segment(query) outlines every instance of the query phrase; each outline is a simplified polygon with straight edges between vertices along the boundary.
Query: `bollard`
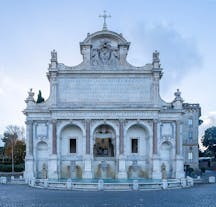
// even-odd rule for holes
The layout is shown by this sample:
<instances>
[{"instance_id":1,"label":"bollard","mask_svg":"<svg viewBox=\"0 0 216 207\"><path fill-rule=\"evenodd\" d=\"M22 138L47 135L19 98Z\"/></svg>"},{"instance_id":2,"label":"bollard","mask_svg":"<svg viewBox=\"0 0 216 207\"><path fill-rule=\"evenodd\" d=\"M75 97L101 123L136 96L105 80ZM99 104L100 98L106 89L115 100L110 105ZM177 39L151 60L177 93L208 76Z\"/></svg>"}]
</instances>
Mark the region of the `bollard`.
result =
<instances>
[{"instance_id":1,"label":"bollard","mask_svg":"<svg viewBox=\"0 0 216 207\"><path fill-rule=\"evenodd\" d=\"M66 183L66 187L68 190L72 188L72 183L70 179L68 179Z\"/></svg>"},{"instance_id":2,"label":"bollard","mask_svg":"<svg viewBox=\"0 0 216 207\"><path fill-rule=\"evenodd\" d=\"M35 185L35 178L33 177L30 181L30 185L34 187Z\"/></svg>"},{"instance_id":3,"label":"bollard","mask_svg":"<svg viewBox=\"0 0 216 207\"><path fill-rule=\"evenodd\" d=\"M194 184L193 178L192 178L188 176L187 177L187 182L189 187L192 187Z\"/></svg>"},{"instance_id":4,"label":"bollard","mask_svg":"<svg viewBox=\"0 0 216 207\"><path fill-rule=\"evenodd\" d=\"M20 175L19 178L21 181L23 178L23 176Z\"/></svg>"},{"instance_id":5,"label":"bollard","mask_svg":"<svg viewBox=\"0 0 216 207\"><path fill-rule=\"evenodd\" d=\"M185 178L181 178L180 180L181 184L181 185L184 189L187 185L186 179Z\"/></svg>"},{"instance_id":6,"label":"bollard","mask_svg":"<svg viewBox=\"0 0 216 207\"><path fill-rule=\"evenodd\" d=\"M167 180L163 179L162 182L162 189L167 189L168 188L168 184Z\"/></svg>"},{"instance_id":7,"label":"bollard","mask_svg":"<svg viewBox=\"0 0 216 207\"><path fill-rule=\"evenodd\" d=\"M104 188L104 182L101 178L98 182L98 190L103 190Z\"/></svg>"},{"instance_id":8,"label":"bollard","mask_svg":"<svg viewBox=\"0 0 216 207\"><path fill-rule=\"evenodd\" d=\"M133 190L137 191L138 189L139 191L139 185L138 180L133 180L133 187L132 185Z\"/></svg>"},{"instance_id":9,"label":"bollard","mask_svg":"<svg viewBox=\"0 0 216 207\"><path fill-rule=\"evenodd\" d=\"M14 176L11 176L11 181L13 181L15 179Z\"/></svg>"},{"instance_id":10,"label":"bollard","mask_svg":"<svg viewBox=\"0 0 216 207\"><path fill-rule=\"evenodd\" d=\"M47 188L48 186L48 179L44 179L44 187Z\"/></svg>"},{"instance_id":11,"label":"bollard","mask_svg":"<svg viewBox=\"0 0 216 207\"><path fill-rule=\"evenodd\" d=\"M5 177L1 177L0 179L0 183L3 184L7 184L7 178Z\"/></svg>"},{"instance_id":12,"label":"bollard","mask_svg":"<svg viewBox=\"0 0 216 207\"><path fill-rule=\"evenodd\" d=\"M215 177L214 176L210 176L209 179L209 183L215 183Z\"/></svg>"}]
</instances>

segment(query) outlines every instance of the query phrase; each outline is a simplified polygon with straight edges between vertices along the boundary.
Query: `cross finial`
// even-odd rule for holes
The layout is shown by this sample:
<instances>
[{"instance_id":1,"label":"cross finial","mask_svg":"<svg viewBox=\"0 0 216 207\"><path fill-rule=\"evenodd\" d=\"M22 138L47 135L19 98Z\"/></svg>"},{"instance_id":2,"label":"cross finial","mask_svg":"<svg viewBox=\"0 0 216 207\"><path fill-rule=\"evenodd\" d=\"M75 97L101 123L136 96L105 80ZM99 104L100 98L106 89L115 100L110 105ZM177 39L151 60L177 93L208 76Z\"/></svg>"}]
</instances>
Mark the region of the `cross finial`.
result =
<instances>
[{"instance_id":1,"label":"cross finial","mask_svg":"<svg viewBox=\"0 0 216 207\"><path fill-rule=\"evenodd\" d=\"M100 15L98 16L104 18L103 26L103 30L107 30L106 18L111 18L111 15L107 15L106 10L104 10L104 14L102 15Z\"/></svg>"}]
</instances>

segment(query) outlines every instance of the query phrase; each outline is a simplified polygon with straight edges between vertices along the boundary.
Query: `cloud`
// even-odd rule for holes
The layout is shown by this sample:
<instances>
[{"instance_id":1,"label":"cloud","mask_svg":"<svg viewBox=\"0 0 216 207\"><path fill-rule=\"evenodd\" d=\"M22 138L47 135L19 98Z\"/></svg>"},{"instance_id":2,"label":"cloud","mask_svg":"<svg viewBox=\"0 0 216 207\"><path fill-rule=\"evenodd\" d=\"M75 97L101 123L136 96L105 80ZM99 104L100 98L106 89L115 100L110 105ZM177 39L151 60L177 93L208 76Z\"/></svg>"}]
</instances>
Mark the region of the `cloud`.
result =
<instances>
[{"instance_id":1,"label":"cloud","mask_svg":"<svg viewBox=\"0 0 216 207\"><path fill-rule=\"evenodd\" d=\"M167 86L174 84L181 81L189 72L197 70L201 68L202 62L202 57L197 47L196 43L193 39L188 37L184 37L181 33L172 26L164 23L149 25L142 23L136 25L130 38L133 44L135 49L131 49L134 50L129 53L135 53L129 57L131 61L140 64L144 64L144 60L148 62L152 62L152 52L157 49L160 53L161 64L164 69L165 76L164 77Z\"/></svg>"}]
</instances>

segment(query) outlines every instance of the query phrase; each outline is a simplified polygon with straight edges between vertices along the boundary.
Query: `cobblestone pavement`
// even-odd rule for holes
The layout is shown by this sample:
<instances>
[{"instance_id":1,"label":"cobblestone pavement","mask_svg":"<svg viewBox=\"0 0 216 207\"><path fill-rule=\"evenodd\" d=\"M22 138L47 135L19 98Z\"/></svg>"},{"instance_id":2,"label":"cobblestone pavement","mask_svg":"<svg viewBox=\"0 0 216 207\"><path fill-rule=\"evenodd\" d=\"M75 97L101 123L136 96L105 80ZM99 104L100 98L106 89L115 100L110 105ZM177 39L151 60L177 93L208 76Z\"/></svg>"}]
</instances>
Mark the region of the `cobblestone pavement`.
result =
<instances>
[{"instance_id":1,"label":"cobblestone pavement","mask_svg":"<svg viewBox=\"0 0 216 207\"><path fill-rule=\"evenodd\" d=\"M0 185L0 207L71 207L139 207L216 207L216 184L199 185L192 188L183 189L165 190L140 191L114 192L107 192L99 191L101 192L83 191L67 191L51 190L31 188L25 185Z\"/></svg>"}]
</instances>

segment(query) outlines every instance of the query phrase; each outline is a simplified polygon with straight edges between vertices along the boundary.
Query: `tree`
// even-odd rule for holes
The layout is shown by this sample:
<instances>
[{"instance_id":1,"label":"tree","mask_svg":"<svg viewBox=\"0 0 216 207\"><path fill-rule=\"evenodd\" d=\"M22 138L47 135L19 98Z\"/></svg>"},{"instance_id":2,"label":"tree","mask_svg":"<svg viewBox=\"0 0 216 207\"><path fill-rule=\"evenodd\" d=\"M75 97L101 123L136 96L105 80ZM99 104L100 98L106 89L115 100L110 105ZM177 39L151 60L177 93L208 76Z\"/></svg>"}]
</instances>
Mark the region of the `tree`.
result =
<instances>
[{"instance_id":1,"label":"tree","mask_svg":"<svg viewBox=\"0 0 216 207\"><path fill-rule=\"evenodd\" d=\"M210 156L215 156L216 158L216 127L214 126L212 127L211 127L205 130L205 132L202 138L202 142L203 146L207 147L207 150L206 148L205 153L209 155Z\"/></svg>"},{"instance_id":2,"label":"tree","mask_svg":"<svg viewBox=\"0 0 216 207\"><path fill-rule=\"evenodd\" d=\"M41 90L39 90L38 97L36 103L40 103L44 102L44 98L42 96Z\"/></svg>"},{"instance_id":3,"label":"tree","mask_svg":"<svg viewBox=\"0 0 216 207\"><path fill-rule=\"evenodd\" d=\"M21 128L17 126L13 125L9 125L6 129L3 136L3 139L2 139L5 144L5 154L11 157L12 163L12 174L14 171L14 158L15 146L18 140L18 138L21 139L25 138L24 137L24 128Z\"/></svg>"}]
</instances>

